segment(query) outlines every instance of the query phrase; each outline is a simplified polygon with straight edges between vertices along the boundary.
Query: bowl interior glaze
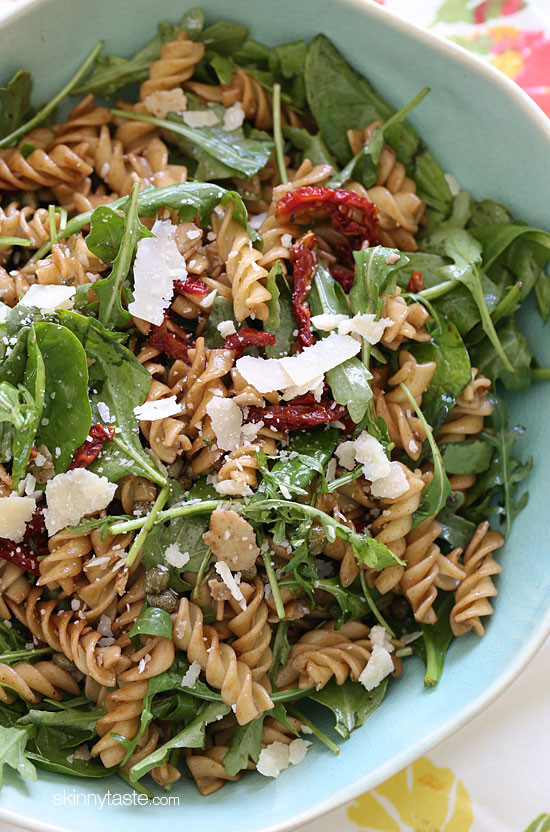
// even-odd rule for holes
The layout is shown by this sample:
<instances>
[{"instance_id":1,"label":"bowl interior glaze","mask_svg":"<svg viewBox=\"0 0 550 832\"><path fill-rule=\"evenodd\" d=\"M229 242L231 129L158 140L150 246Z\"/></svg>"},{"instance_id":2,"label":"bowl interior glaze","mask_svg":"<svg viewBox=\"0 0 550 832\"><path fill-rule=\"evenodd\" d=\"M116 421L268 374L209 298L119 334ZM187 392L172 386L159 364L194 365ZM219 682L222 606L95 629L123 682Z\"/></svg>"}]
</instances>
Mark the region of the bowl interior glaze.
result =
<instances>
[{"instance_id":1,"label":"bowl interior glaze","mask_svg":"<svg viewBox=\"0 0 550 832\"><path fill-rule=\"evenodd\" d=\"M107 789L129 795L131 790L117 777L92 782L39 771L38 783L25 782L8 769L0 799L0 817L36 829L54 829L110 832L131 826L134 832L150 832L152 823L207 832L263 832L286 829L313 818L379 783L462 725L505 689L532 657L550 630L550 513L547 507L549 475L542 442L550 399L550 388L540 384L526 394L508 396L511 420L529 429L517 450L536 459L528 483L530 503L516 521L500 559L504 572L497 580L499 596L485 637L467 636L452 644L442 681L434 690L423 689L423 668L418 658L407 662L403 679L392 685L387 698L362 729L343 742L337 759L321 745L314 745L303 762L274 781L254 774L206 799L200 797L193 784L183 778L170 793L181 798L181 806L111 806L98 810L94 794L104 795ZM248 24L254 36L271 45L324 33L396 108L403 105L425 85L433 91L410 118L441 163L477 198L491 197L508 205L517 217L544 228L548 226L547 204L550 191L550 122L511 82L464 51L400 21L373 4L352 0L234 0L230 5L216 0L204 0L201 4L210 20L227 19ZM32 0L10 8L2 25L2 84L19 68L29 68L35 80L34 101L45 100L61 88L96 42L104 38L107 51L126 56L153 36L158 20L176 22L193 3L174 4L171 0ZM531 309L522 311L521 322L542 367L550 364L550 342L535 312ZM78 804L58 806L62 793L78 795Z\"/></svg>"}]
</instances>

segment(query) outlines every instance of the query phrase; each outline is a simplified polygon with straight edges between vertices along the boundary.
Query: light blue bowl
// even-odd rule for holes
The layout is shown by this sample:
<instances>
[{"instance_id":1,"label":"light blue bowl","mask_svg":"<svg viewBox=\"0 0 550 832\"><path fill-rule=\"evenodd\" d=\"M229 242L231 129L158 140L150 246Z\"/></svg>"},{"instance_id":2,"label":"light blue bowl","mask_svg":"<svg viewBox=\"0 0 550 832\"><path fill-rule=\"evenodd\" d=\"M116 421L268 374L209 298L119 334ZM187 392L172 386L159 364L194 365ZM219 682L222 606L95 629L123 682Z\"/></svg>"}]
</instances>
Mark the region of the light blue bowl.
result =
<instances>
[{"instance_id":1,"label":"light blue bowl","mask_svg":"<svg viewBox=\"0 0 550 832\"><path fill-rule=\"evenodd\" d=\"M286 829L313 819L381 782L467 722L508 686L537 651L550 630L550 512L548 508L547 417L550 389L541 384L526 394L509 397L511 419L529 429L520 451L535 456L535 469L529 478L530 504L517 520L501 557L504 572L498 580L499 595L484 639L466 635L452 645L441 683L433 690L423 689L421 660L407 661L404 678L393 684L383 705L342 746L338 758L316 743L303 762L274 781L251 773L204 800L190 781L177 783L172 793L181 799L180 807L94 807L94 797L85 808L83 796L110 790L130 794L130 789L118 778L91 782L40 772L37 784L23 781L9 771L0 798L0 817L34 829L117 832L121 829L150 832L152 823L204 832L256 832ZM410 119L442 163L477 198L489 196L508 205L519 219L547 228L550 187L550 122L515 84L460 49L396 19L377 6L353 0L259 0L203 0L202 5L211 21L221 18L249 24L254 36L271 45L324 32L394 106L402 106L427 84L433 91ZM107 50L126 55L151 37L159 20L177 21L192 2L181 4L165 0L32 0L12 6L2 27L2 82L21 66L31 70L36 82L35 101L45 100L60 88L98 39L105 39ZM550 342L533 310L523 313L522 325L541 364L550 365ZM57 806L53 798L63 792L81 795L78 806Z\"/></svg>"}]
</instances>

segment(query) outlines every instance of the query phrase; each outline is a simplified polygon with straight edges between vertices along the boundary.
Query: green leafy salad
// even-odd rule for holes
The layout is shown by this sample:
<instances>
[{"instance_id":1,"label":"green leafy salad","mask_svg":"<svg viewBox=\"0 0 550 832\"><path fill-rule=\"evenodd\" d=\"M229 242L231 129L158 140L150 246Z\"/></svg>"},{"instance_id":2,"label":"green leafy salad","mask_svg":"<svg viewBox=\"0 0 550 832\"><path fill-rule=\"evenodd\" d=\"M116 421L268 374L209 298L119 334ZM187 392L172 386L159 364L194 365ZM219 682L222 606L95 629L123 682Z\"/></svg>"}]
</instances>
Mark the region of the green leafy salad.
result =
<instances>
[{"instance_id":1,"label":"green leafy salad","mask_svg":"<svg viewBox=\"0 0 550 832\"><path fill-rule=\"evenodd\" d=\"M470 632L482 637L498 593L499 551L528 496L521 488L533 462L515 455L523 427L509 425L501 394L550 377L535 359L515 317L523 302L534 302L544 322L550 311L550 234L524 224L491 198L475 201L439 163L407 120L429 89L397 112L323 35L270 48L252 39L245 25L209 21L195 8L176 24L161 23L150 42L130 56L104 55L99 43L62 91L38 110L31 101L32 78L22 69L0 91L0 774L37 779L37 768L82 778L118 775L141 793L191 778L203 796L245 776L275 777L303 759L312 743L324 743L333 753L382 701L406 661L425 662L425 685L438 684L450 642Z\"/></svg>"}]
</instances>

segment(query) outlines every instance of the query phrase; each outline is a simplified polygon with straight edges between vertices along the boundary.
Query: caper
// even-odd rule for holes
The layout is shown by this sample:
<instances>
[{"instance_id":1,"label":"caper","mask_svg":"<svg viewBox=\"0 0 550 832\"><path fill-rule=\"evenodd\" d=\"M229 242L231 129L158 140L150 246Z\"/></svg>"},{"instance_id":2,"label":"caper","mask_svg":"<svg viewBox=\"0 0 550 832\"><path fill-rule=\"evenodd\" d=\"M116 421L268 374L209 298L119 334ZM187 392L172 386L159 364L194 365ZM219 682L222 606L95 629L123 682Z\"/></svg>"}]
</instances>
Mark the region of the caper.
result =
<instances>
[{"instance_id":1,"label":"caper","mask_svg":"<svg viewBox=\"0 0 550 832\"><path fill-rule=\"evenodd\" d=\"M149 606L157 607L162 609L169 613L175 612L177 608L179 600L178 594L173 589L168 589L160 593L146 593L146 600Z\"/></svg>"},{"instance_id":2,"label":"caper","mask_svg":"<svg viewBox=\"0 0 550 832\"><path fill-rule=\"evenodd\" d=\"M253 580L257 575L257 568L254 563L249 569L242 570L241 574L241 578L246 581Z\"/></svg>"},{"instance_id":3,"label":"caper","mask_svg":"<svg viewBox=\"0 0 550 832\"><path fill-rule=\"evenodd\" d=\"M313 523L310 536L307 542L308 550L311 555L316 556L322 553L328 544L328 540L321 524Z\"/></svg>"},{"instance_id":4,"label":"caper","mask_svg":"<svg viewBox=\"0 0 550 832\"><path fill-rule=\"evenodd\" d=\"M168 569L156 566L147 571L145 577L145 593L160 593L167 589L169 585L170 577Z\"/></svg>"},{"instance_id":5,"label":"caper","mask_svg":"<svg viewBox=\"0 0 550 832\"><path fill-rule=\"evenodd\" d=\"M53 662L59 666L62 669L69 672L77 670L73 662L69 659L62 653L55 653L52 657Z\"/></svg>"}]
</instances>

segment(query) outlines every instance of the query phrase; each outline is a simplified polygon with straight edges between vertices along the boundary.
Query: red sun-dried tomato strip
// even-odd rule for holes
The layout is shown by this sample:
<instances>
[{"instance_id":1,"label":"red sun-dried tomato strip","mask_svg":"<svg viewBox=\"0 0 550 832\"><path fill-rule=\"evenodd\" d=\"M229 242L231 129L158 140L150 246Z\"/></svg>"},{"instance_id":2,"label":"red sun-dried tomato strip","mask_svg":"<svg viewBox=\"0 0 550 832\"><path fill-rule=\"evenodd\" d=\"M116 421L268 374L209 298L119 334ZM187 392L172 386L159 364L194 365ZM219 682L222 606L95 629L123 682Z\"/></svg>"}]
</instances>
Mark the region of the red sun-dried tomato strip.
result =
<instances>
[{"instance_id":1,"label":"red sun-dried tomato strip","mask_svg":"<svg viewBox=\"0 0 550 832\"><path fill-rule=\"evenodd\" d=\"M243 326L240 330L226 338L224 343L223 348L233 350L236 358L241 357L245 348L249 346L255 346L264 347L269 345L273 346L276 341L276 335L271 333Z\"/></svg>"},{"instance_id":2,"label":"red sun-dried tomato strip","mask_svg":"<svg viewBox=\"0 0 550 832\"><path fill-rule=\"evenodd\" d=\"M305 429L337 420L346 412L345 408L333 402L327 405L321 403L309 404L298 404L276 405L263 408L252 406L248 408L248 413L245 422L254 422L263 421L264 425L274 427L278 430L285 432Z\"/></svg>"},{"instance_id":3,"label":"red sun-dried tomato strip","mask_svg":"<svg viewBox=\"0 0 550 832\"><path fill-rule=\"evenodd\" d=\"M298 335L297 344L299 349L311 346L314 341L311 330L309 305L306 300L311 288L317 269L317 256L315 250L317 238L310 230L296 241L290 252L290 259L294 266L293 275L292 307L298 326Z\"/></svg>"},{"instance_id":4,"label":"red sun-dried tomato strip","mask_svg":"<svg viewBox=\"0 0 550 832\"><path fill-rule=\"evenodd\" d=\"M282 197L277 206L277 216L280 221L307 222L314 218L330 217L334 229L347 236L360 237L363 241L367 240L372 245L378 243L376 223L377 207L367 199L351 191L321 187L306 186L289 192Z\"/></svg>"},{"instance_id":5,"label":"red sun-dried tomato strip","mask_svg":"<svg viewBox=\"0 0 550 832\"><path fill-rule=\"evenodd\" d=\"M174 280L174 288L177 292L195 295L206 295L210 290L206 283L199 277L192 275L188 275L185 280Z\"/></svg>"},{"instance_id":6,"label":"red sun-dried tomato strip","mask_svg":"<svg viewBox=\"0 0 550 832\"><path fill-rule=\"evenodd\" d=\"M330 270L333 277L342 287L347 295L352 288L354 281L354 273L340 266L334 265Z\"/></svg>"},{"instance_id":7,"label":"red sun-dried tomato strip","mask_svg":"<svg viewBox=\"0 0 550 832\"><path fill-rule=\"evenodd\" d=\"M424 277L422 273L418 271L414 270L407 284L406 291L408 292L415 293L419 292L423 289L424 283Z\"/></svg>"},{"instance_id":8,"label":"red sun-dried tomato strip","mask_svg":"<svg viewBox=\"0 0 550 832\"><path fill-rule=\"evenodd\" d=\"M24 537L20 544L5 538L0 538L0 558L10 562L33 575L40 575L38 555L47 555L49 551L47 543L48 537L45 527L42 509L37 508L31 519L27 524ZM29 544L32 540L33 549Z\"/></svg>"},{"instance_id":9,"label":"red sun-dried tomato strip","mask_svg":"<svg viewBox=\"0 0 550 832\"><path fill-rule=\"evenodd\" d=\"M96 424L90 427L89 438L74 452L73 459L68 470L87 467L94 461L101 451L105 442L113 438L115 434L115 427L107 427L100 424Z\"/></svg>"},{"instance_id":10,"label":"red sun-dried tomato strip","mask_svg":"<svg viewBox=\"0 0 550 832\"><path fill-rule=\"evenodd\" d=\"M169 357L175 359L180 359L188 363L188 350L194 348L195 344L192 340L185 341L178 335L168 329L168 318L166 317L161 326L153 325L149 337L149 343L154 347L161 350Z\"/></svg>"}]
</instances>

